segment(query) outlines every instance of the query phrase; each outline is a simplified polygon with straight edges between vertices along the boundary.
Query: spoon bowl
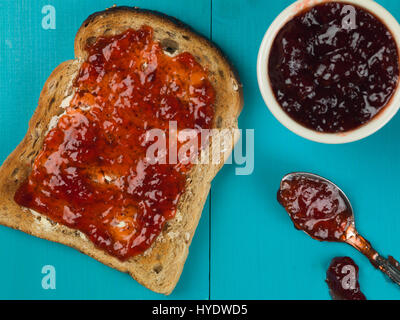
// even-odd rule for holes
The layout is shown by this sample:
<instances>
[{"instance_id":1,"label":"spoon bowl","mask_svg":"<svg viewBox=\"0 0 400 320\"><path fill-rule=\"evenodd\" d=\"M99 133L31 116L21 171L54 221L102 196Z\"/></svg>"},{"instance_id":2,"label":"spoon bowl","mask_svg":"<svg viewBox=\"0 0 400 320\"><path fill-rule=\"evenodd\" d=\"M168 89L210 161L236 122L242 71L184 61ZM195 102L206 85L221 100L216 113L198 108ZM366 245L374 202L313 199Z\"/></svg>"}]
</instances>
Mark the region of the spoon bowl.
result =
<instances>
[{"instance_id":1,"label":"spoon bowl","mask_svg":"<svg viewBox=\"0 0 400 320\"><path fill-rule=\"evenodd\" d=\"M353 225L354 223L354 212L350 201L346 194L345 194L341 188L340 188L334 183L332 181L325 178L316 174L305 172L295 172L287 174L283 177L281 181L281 185L286 180L291 180L297 177L302 177L309 178L322 181L332 186L337 189L340 195L344 201L347 207L351 213L353 217Z\"/></svg>"}]
</instances>

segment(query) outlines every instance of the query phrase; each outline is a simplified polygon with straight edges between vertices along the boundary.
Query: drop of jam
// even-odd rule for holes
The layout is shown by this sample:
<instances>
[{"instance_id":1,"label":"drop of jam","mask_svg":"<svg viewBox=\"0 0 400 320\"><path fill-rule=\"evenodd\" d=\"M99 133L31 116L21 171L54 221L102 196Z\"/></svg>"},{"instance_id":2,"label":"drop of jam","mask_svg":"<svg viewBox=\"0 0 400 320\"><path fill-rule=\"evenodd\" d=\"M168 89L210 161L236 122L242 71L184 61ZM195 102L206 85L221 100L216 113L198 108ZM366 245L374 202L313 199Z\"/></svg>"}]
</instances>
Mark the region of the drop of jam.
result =
<instances>
[{"instance_id":1,"label":"drop of jam","mask_svg":"<svg viewBox=\"0 0 400 320\"><path fill-rule=\"evenodd\" d=\"M358 280L359 276L359 268L351 258L347 257L337 257L333 258L329 267L326 274L326 281L328 285L332 299L337 300L366 300L365 295L361 292L360 287Z\"/></svg>"},{"instance_id":2,"label":"drop of jam","mask_svg":"<svg viewBox=\"0 0 400 320\"><path fill-rule=\"evenodd\" d=\"M96 42L87 47L88 58L82 65L74 82L75 95L54 128L46 135L42 150L35 159L31 173L25 182L21 184L14 197L17 203L47 216L54 221L81 231L96 245L122 260L141 253L148 249L160 233L166 221L174 217L178 201L186 186L187 174L192 164L179 162L155 163L147 162L147 150L158 138L148 140L149 129L158 129L166 134L165 148L159 147L159 151L167 153L165 158L169 160L170 124L175 123L177 132L186 129L210 129L213 120L215 92L208 78L208 73L187 51L172 58L164 53L160 44L153 40L153 29L146 25L137 30L128 30L119 35L97 38ZM175 141L178 150L187 141Z\"/></svg>"},{"instance_id":3,"label":"drop of jam","mask_svg":"<svg viewBox=\"0 0 400 320\"><path fill-rule=\"evenodd\" d=\"M319 132L335 133L349 131L362 125L374 118L388 103L397 87L399 74L399 58L397 46L393 36L384 24L371 13L357 6L352 5L355 9L355 20L350 27L345 23L348 12L344 7L345 3L331 2L317 5L302 12L287 22L277 35L273 43L268 64L268 70L273 91L277 100L283 109L292 119L306 127Z\"/></svg>"},{"instance_id":4,"label":"drop of jam","mask_svg":"<svg viewBox=\"0 0 400 320\"><path fill-rule=\"evenodd\" d=\"M281 184L277 197L278 201L286 210L289 214L296 228L304 231L313 238L322 241L342 241L346 230L353 223L353 218L351 210L347 205L337 188L330 184L320 179L303 176L294 176L290 179L285 179Z\"/></svg>"}]
</instances>

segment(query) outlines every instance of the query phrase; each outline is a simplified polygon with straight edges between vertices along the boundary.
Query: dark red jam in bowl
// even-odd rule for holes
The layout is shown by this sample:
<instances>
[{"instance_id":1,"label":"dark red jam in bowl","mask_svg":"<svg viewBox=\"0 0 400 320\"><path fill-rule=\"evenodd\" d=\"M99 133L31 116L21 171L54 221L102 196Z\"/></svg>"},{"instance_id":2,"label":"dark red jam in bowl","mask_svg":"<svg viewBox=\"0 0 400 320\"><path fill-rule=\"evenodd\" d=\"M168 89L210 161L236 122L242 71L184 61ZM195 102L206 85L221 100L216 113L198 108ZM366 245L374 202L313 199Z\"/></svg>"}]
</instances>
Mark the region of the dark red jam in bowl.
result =
<instances>
[{"instance_id":1,"label":"dark red jam in bowl","mask_svg":"<svg viewBox=\"0 0 400 320\"><path fill-rule=\"evenodd\" d=\"M328 285L332 299L337 300L366 300L365 296L360 289L360 285L358 280L359 276L359 268L351 258L347 257L335 257L331 262L326 274L326 281Z\"/></svg>"},{"instance_id":2,"label":"dark red jam in bowl","mask_svg":"<svg viewBox=\"0 0 400 320\"><path fill-rule=\"evenodd\" d=\"M305 232L315 239L322 241L342 241L345 235L347 228L352 224L353 220L352 212L340 194L338 189L324 181L319 179L303 176L297 176L282 181L281 186L278 192L278 201L286 210L289 214L296 228Z\"/></svg>"},{"instance_id":3,"label":"dark red jam in bowl","mask_svg":"<svg viewBox=\"0 0 400 320\"><path fill-rule=\"evenodd\" d=\"M34 162L31 173L26 181L21 184L14 197L17 203L49 217L54 221L81 231L99 247L123 261L148 249L160 233L166 221L175 216L178 201L186 186L187 174L191 167L191 163L152 163L146 160L148 147L155 141L146 139L149 129L162 130L166 136L165 146L169 146L169 122L174 122L178 131L185 129L210 129L213 120L215 92L206 71L190 53L184 52L172 57L165 54L160 44L153 40L153 28L145 26L137 30L130 29L119 35L99 38L87 47L88 58L82 65L74 83L75 95L55 127L50 130L45 138L43 147ZM170 141L176 143L178 151L182 142L175 139ZM165 158L169 160L169 151L167 147Z\"/></svg>"},{"instance_id":4,"label":"dark red jam in bowl","mask_svg":"<svg viewBox=\"0 0 400 320\"><path fill-rule=\"evenodd\" d=\"M371 120L387 105L397 88L399 73L399 58L397 45L392 34L384 24L371 13L360 7L352 5L355 11L354 20L350 20L349 11L345 9L346 3L328 2L309 8L292 18L278 33L273 43L268 63L268 71L273 92L281 107L293 120L306 127L315 131L329 133L346 132L361 126Z\"/></svg>"}]
</instances>

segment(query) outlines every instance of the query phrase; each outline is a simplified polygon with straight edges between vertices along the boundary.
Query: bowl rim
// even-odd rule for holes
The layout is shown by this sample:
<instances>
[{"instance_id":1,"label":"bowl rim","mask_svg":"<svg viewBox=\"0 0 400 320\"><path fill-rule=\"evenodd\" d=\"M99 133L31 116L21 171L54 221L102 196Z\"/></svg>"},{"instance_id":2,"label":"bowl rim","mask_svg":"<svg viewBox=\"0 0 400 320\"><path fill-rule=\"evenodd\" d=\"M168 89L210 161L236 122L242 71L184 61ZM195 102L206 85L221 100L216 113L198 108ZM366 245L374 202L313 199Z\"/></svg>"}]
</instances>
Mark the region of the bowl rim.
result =
<instances>
[{"instance_id":1,"label":"bowl rim","mask_svg":"<svg viewBox=\"0 0 400 320\"><path fill-rule=\"evenodd\" d=\"M333 2L339 2L360 7L370 12L382 21L393 35L400 57L400 25L390 12L373 0L365 0L361 2L358 0L299 0L289 6L278 15L265 33L259 49L257 60L257 76L259 88L265 103L271 112L278 121L292 132L306 139L320 143L333 144L340 144L354 142L365 138L376 132L388 123L398 111L400 106L400 76L398 82L397 87L391 99L385 107L372 119L358 128L349 131L337 133L324 133L315 131L300 124L290 117L282 108L276 99L270 83L270 78L268 72L268 63L271 48L277 34L286 23L297 14L306 9L322 3Z\"/></svg>"}]
</instances>

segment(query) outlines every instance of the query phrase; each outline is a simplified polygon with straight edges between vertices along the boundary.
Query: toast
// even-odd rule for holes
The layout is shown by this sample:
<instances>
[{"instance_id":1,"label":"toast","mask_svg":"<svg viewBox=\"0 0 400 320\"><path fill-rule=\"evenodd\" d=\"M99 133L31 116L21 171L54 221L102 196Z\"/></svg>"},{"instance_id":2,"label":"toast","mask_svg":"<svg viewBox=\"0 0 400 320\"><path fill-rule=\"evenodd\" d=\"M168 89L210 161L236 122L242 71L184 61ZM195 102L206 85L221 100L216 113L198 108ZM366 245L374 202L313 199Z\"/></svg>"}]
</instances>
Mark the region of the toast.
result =
<instances>
[{"instance_id":1,"label":"toast","mask_svg":"<svg viewBox=\"0 0 400 320\"><path fill-rule=\"evenodd\" d=\"M93 14L85 20L76 35L74 46L76 58L62 63L55 69L45 83L41 92L37 108L29 123L27 134L19 145L8 157L0 168L0 224L19 230L38 237L70 246L117 270L128 273L141 284L157 293L170 294L178 281L188 254L188 250L210 188L210 183L223 164L195 164L188 175L185 190L179 200L175 217L167 222L161 233L150 248L143 253L122 261L98 248L79 231L57 223L42 215L18 205L13 198L18 187L29 175L33 161L42 148L44 138L55 119L63 112L63 108L73 94L73 81L77 74L80 66L87 56L85 49L86 44L94 42L97 37L119 34L129 28L137 29L144 25L150 25L154 30L154 38L161 43L163 50L171 53L190 52L208 72L210 81L216 92L212 128L237 129L237 121L243 105L242 87L236 73L220 49L186 25L176 19L157 12L129 7L115 7ZM226 149L226 155L230 155L234 142Z\"/></svg>"}]
</instances>

